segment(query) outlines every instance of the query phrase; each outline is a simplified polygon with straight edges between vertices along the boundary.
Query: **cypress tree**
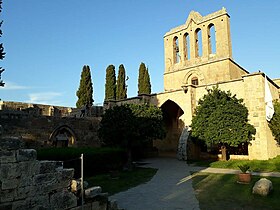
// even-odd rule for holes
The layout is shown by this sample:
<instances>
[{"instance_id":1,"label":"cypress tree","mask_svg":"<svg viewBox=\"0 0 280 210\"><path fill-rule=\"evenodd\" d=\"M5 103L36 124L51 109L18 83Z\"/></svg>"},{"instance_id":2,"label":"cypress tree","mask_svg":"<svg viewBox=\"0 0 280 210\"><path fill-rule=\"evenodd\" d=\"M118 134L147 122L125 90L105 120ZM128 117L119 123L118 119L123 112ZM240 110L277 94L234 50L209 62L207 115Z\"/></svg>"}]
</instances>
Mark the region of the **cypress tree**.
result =
<instances>
[{"instance_id":1,"label":"cypress tree","mask_svg":"<svg viewBox=\"0 0 280 210\"><path fill-rule=\"evenodd\" d=\"M79 89L77 90L76 94L78 98L76 105L77 108L80 108L85 105L92 106L94 100L93 99L93 86L91 77L90 68L88 65L84 65L82 71L81 76Z\"/></svg>"},{"instance_id":2,"label":"cypress tree","mask_svg":"<svg viewBox=\"0 0 280 210\"><path fill-rule=\"evenodd\" d=\"M150 78L148 70L148 68L147 68L144 75L144 93L147 94L151 94L151 87Z\"/></svg>"},{"instance_id":3,"label":"cypress tree","mask_svg":"<svg viewBox=\"0 0 280 210\"><path fill-rule=\"evenodd\" d=\"M150 78L148 71L144 63L141 63L139 68L138 85L138 95L143 94L149 94L151 93L151 89Z\"/></svg>"},{"instance_id":4,"label":"cypress tree","mask_svg":"<svg viewBox=\"0 0 280 210\"><path fill-rule=\"evenodd\" d=\"M3 60L5 56L5 54L3 44L2 42L0 45L0 60ZM0 88L1 86L3 87L5 83L1 80L1 74L5 69L4 70L1 66L0 68ZM0 21L0 37L2 37L2 32L1 28L3 21ZM2 11L2 0L0 0L0 14Z\"/></svg>"},{"instance_id":5,"label":"cypress tree","mask_svg":"<svg viewBox=\"0 0 280 210\"><path fill-rule=\"evenodd\" d=\"M125 69L122 63L119 67L117 82L116 91L116 99L118 100L127 98L127 91L125 81L126 77L125 73Z\"/></svg>"},{"instance_id":6,"label":"cypress tree","mask_svg":"<svg viewBox=\"0 0 280 210\"><path fill-rule=\"evenodd\" d=\"M115 66L113 65L109 65L106 70L106 76L105 93L105 101L108 100L115 100L116 98L116 83Z\"/></svg>"},{"instance_id":7,"label":"cypress tree","mask_svg":"<svg viewBox=\"0 0 280 210\"><path fill-rule=\"evenodd\" d=\"M144 80L146 69L146 67L144 63L141 63L139 68L138 83L138 95L143 94L144 92Z\"/></svg>"}]
</instances>

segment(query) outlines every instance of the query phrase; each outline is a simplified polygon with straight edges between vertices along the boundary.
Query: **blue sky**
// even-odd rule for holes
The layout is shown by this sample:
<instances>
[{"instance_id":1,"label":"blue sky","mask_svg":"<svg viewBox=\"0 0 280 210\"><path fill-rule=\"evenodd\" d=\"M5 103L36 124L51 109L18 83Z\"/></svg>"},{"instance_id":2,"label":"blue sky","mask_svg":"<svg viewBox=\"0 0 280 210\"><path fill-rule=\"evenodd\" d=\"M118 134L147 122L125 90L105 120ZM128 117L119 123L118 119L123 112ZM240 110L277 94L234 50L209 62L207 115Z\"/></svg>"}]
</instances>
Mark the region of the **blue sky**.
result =
<instances>
[{"instance_id":1,"label":"blue sky","mask_svg":"<svg viewBox=\"0 0 280 210\"><path fill-rule=\"evenodd\" d=\"M94 85L94 96L95 104L102 104L104 99L105 73L106 67L111 64L115 65L117 71L120 64L124 64L128 77L128 97L136 96L137 90L138 68L142 61L148 66L151 79L153 93L163 91L164 54L163 43L163 35L172 28L184 24L191 10L199 11L203 16L225 7L231 17L231 34L234 60L250 72L263 71L271 78L280 78L280 46L279 42L280 32L280 0L265 1L247 0L133 0L43 0L3 0L3 11L0 18L4 20L2 27L3 35L0 41L4 44L6 57L0 64L7 70L1 75L7 86L0 88L0 98L5 101L14 101L51 104L65 106L75 106L77 99L76 94L79 84L82 67L86 64L90 66L92 78Z\"/></svg>"}]
</instances>

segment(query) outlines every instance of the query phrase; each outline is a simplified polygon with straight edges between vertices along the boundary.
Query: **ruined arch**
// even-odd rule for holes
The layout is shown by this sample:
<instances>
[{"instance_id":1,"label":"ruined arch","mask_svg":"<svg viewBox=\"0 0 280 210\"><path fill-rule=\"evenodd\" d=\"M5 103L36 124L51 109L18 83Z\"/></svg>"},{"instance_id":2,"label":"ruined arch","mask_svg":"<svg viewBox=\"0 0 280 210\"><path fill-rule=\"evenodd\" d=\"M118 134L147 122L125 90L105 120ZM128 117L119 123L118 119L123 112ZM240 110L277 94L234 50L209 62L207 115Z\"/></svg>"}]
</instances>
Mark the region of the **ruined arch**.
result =
<instances>
[{"instance_id":1,"label":"ruined arch","mask_svg":"<svg viewBox=\"0 0 280 210\"><path fill-rule=\"evenodd\" d=\"M216 54L216 32L215 25L212 23L211 22L208 26L207 30L208 38L208 48L209 54Z\"/></svg>"},{"instance_id":2,"label":"ruined arch","mask_svg":"<svg viewBox=\"0 0 280 210\"><path fill-rule=\"evenodd\" d=\"M154 142L154 146L158 148L160 152L170 152L175 155L177 150L178 145L178 141L182 130L185 126L183 121L180 118L184 113L183 109L175 102L169 99L163 103L160 107L163 113L163 118L166 131L166 136L164 140L158 140Z\"/></svg>"},{"instance_id":3,"label":"ruined arch","mask_svg":"<svg viewBox=\"0 0 280 210\"><path fill-rule=\"evenodd\" d=\"M202 57L203 52L202 39L202 30L199 28L198 27L195 31L195 57Z\"/></svg>"},{"instance_id":4,"label":"ruined arch","mask_svg":"<svg viewBox=\"0 0 280 210\"><path fill-rule=\"evenodd\" d=\"M179 40L177 36L176 35L173 39L173 56L174 64L179 63L180 61L180 55L179 44Z\"/></svg>"},{"instance_id":5,"label":"ruined arch","mask_svg":"<svg viewBox=\"0 0 280 210\"><path fill-rule=\"evenodd\" d=\"M184 59L186 60L190 60L190 37L188 33L186 32L183 37L184 51Z\"/></svg>"},{"instance_id":6,"label":"ruined arch","mask_svg":"<svg viewBox=\"0 0 280 210\"><path fill-rule=\"evenodd\" d=\"M71 127L67 125L60 125L53 130L49 137L49 141L53 146L62 147L74 146L76 144L77 138L75 133Z\"/></svg>"}]
</instances>

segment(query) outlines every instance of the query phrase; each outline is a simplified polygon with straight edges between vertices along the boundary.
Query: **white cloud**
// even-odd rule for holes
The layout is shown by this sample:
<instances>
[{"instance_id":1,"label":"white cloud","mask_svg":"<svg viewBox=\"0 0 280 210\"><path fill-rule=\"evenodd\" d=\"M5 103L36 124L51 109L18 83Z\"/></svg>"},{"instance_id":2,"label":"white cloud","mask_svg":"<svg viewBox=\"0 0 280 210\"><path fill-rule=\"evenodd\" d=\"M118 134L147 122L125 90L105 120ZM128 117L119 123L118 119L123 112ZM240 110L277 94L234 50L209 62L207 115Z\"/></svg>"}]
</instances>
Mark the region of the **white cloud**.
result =
<instances>
[{"instance_id":1,"label":"white cloud","mask_svg":"<svg viewBox=\"0 0 280 210\"><path fill-rule=\"evenodd\" d=\"M61 104L61 99L62 93L56 92L43 92L39 93L32 93L28 94L29 100L27 101L28 103L41 104L57 105Z\"/></svg>"},{"instance_id":2,"label":"white cloud","mask_svg":"<svg viewBox=\"0 0 280 210\"><path fill-rule=\"evenodd\" d=\"M17 90L30 89L30 87L19 85L13 82L7 81L5 81L5 85L3 89L4 90Z\"/></svg>"}]
</instances>

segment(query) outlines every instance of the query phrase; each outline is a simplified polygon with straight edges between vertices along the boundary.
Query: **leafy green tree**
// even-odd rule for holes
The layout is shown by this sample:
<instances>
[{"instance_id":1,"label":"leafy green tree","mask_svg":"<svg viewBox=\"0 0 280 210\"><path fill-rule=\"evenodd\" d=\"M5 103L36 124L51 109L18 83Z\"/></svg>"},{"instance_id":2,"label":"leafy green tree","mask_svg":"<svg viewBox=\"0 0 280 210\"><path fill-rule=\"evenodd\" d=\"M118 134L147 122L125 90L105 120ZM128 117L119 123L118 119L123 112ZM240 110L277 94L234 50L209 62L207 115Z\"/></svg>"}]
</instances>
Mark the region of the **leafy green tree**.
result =
<instances>
[{"instance_id":1,"label":"leafy green tree","mask_svg":"<svg viewBox=\"0 0 280 210\"><path fill-rule=\"evenodd\" d=\"M4 47L3 48L3 43L1 43L0 46L0 60L3 60L5 56ZM1 76L2 72L6 69L3 69L1 66L0 69L0 88L2 85L2 87L6 84L1 80ZM2 33L3 35L1 28L3 21L1 21L0 24L0 37L2 37ZM0 14L2 11L2 0L0 0Z\"/></svg>"},{"instance_id":2,"label":"leafy green tree","mask_svg":"<svg viewBox=\"0 0 280 210\"><path fill-rule=\"evenodd\" d=\"M102 118L98 132L99 137L105 145L110 146L115 146L124 148L127 150L128 158L128 163L131 164L131 154L132 148L140 146L144 143L150 141L154 139L163 139L165 136L165 132L163 122L163 118L161 109L151 105L132 105L126 105L116 106L106 111Z\"/></svg>"},{"instance_id":3,"label":"leafy green tree","mask_svg":"<svg viewBox=\"0 0 280 210\"><path fill-rule=\"evenodd\" d=\"M76 103L76 107L79 108L80 108L86 105L91 106L92 106L94 100L93 99L93 86L91 77L90 68L88 65L84 65L82 70L80 82L80 85L76 93L78 99Z\"/></svg>"},{"instance_id":4,"label":"leafy green tree","mask_svg":"<svg viewBox=\"0 0 280 210\"><path fill-rule=\"evenodd\" d=\"M227 92L219 90L218 87L214 87L208 90L208 94L204 95L202 99L199 100L198 105L195 112L195 115L192 120L192 136L201 140L205 142L207 146L220 145L222 150L223 158L225 161L226 147L230 146L237 147L241 143L245 142L249 142L253 139L253 135L256 133L256 129L248 123L248 110L243 103L243 99L237 99L235 94L232 96L230 92Z\"/></svg>"},{"instance_id":5,"label":"leafy green tree","mask_svg":"<svg viewBox=\"0 0 280 210\"><path fill-rule=\"evenodd\" d=\"M117 82L116 91L116 99L118 100L127 98L127 90L125 82L126 78L125 69L122 63L119 67Z\"/></svg>"},{"instance_id":6,"label":"leafy green tree","mask_svg":"<svg viewBox=\"0 0 280 210\"><path fill-rule=\"evenodd\" d=\"M116 98L116 81L115 66L113 65L109 65L106 70L106 76L105 93L105 101L108 100L115 100Z\"/></svg>"},{"instance_id":7,"label":"leafy green tree","mask_svg":"<svg viewBox=\"0 0 280 210\"><path fill-rule=\"evenodd\" d=\"M275 139L278 143L279 145L280 143L280 103L279 101L275 101L274 104L274 108L275 112L273 116L273 117L269 123L269 126Z\"/></svg>"},{"instance_id":8,"label":"leafy green tree","mask_svg":"<svg viewBox=\"0 0 280 210\"><path fill-rule=\"evenodd\" d=\"M151 92L150 76L149 75L148 70L145 65L144 63L141 63L139 68L138 83L138 95L143 94L150 94Z\"/></svg>"}]
</instances>

